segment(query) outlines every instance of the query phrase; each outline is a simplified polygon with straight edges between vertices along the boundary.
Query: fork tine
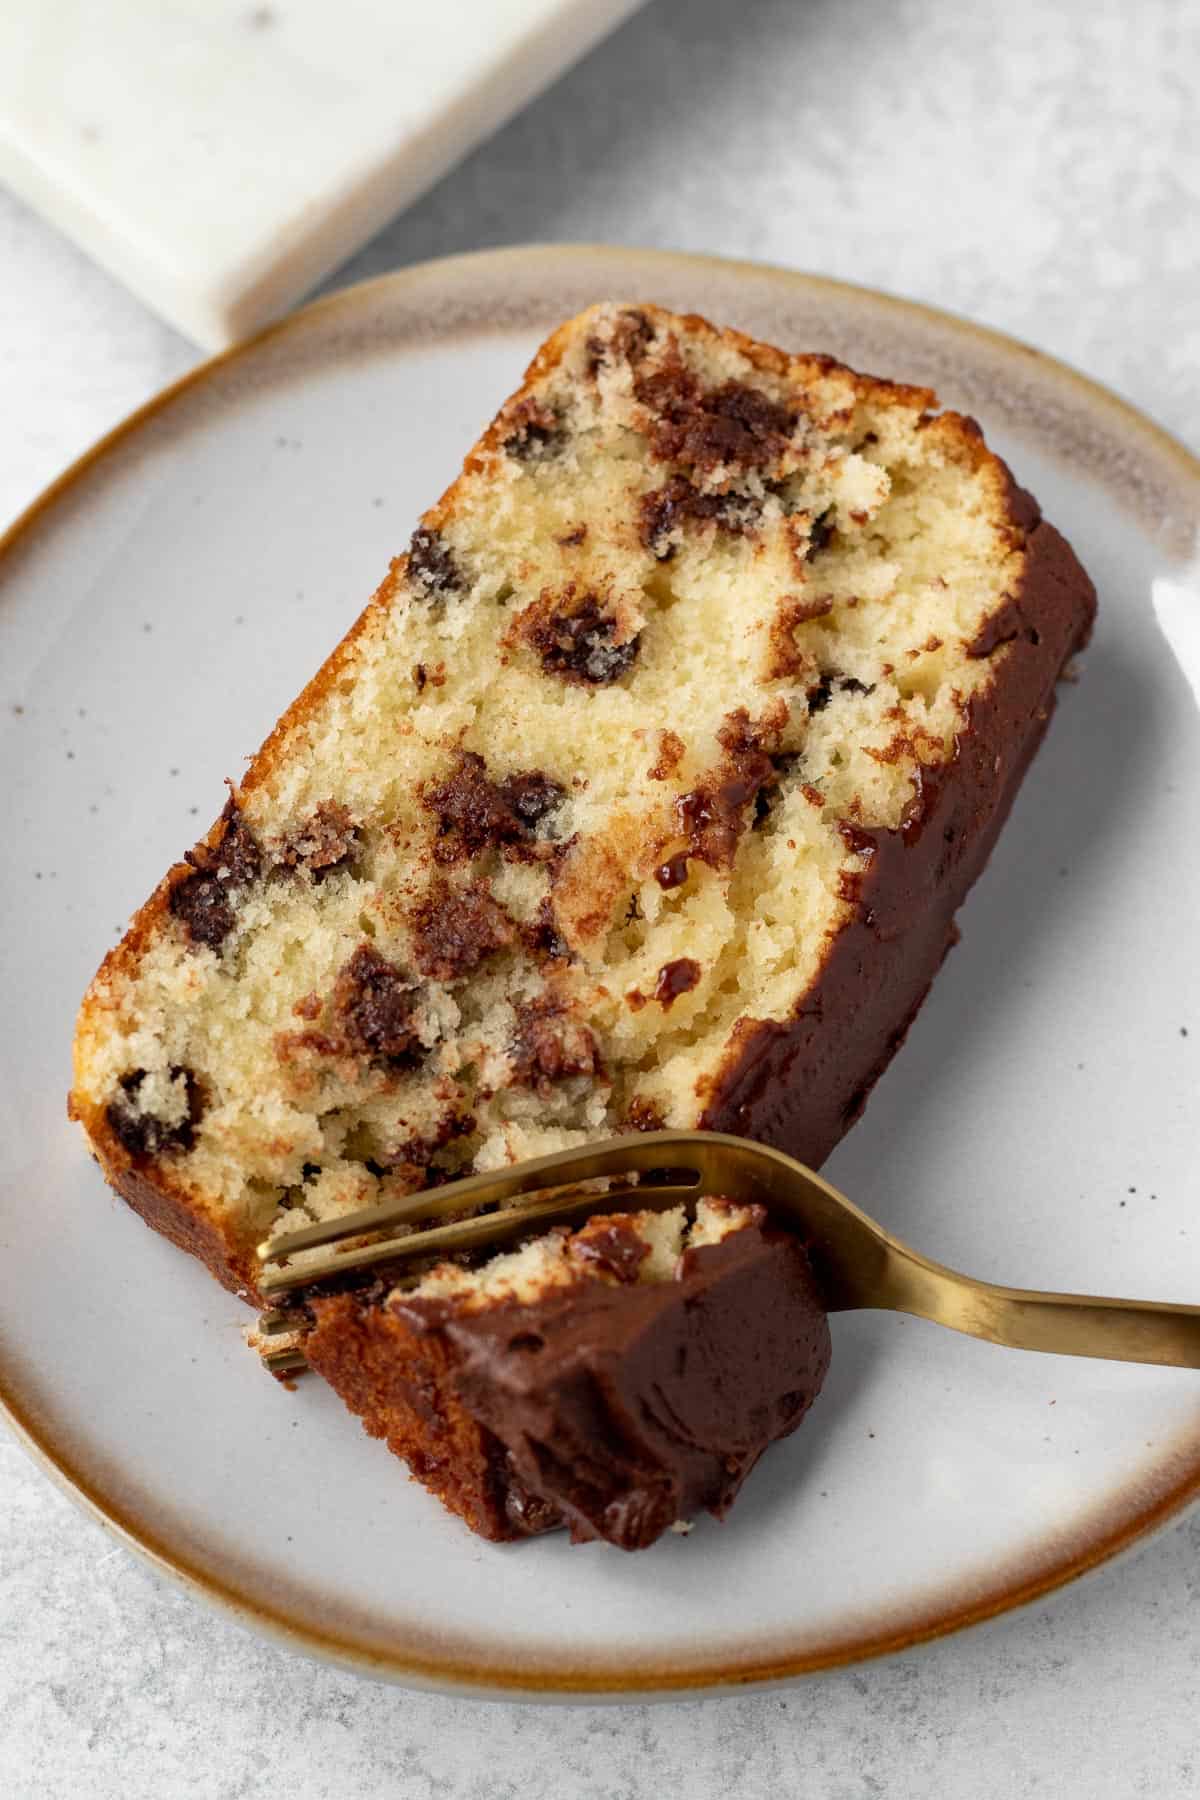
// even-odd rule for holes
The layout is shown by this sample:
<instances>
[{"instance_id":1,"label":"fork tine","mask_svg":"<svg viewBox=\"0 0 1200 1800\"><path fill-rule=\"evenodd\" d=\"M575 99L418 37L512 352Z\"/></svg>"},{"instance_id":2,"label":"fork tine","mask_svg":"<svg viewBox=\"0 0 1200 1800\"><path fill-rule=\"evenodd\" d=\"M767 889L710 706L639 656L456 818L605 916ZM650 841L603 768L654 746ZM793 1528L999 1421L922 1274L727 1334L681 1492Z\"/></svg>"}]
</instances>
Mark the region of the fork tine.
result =
<instances>
[{"instance_id":1,"label":"fork tine","mask_svg":"<svg viewBox=\"0 0 1200 1800\"><path fill-rule=\"evenodd\" d=\"M366 1235L400 1223L431 1220L536 1193L555 1188L555 1175L564 1178L559 1185L566 1190L601 1180L629 1182L660 1169L692 1170L694 1190L699 1184L701 1170L697 1144L706 1153L710 1146L702 1140L708 1135L683 1131L637 1134L547 1156L467 1178L415 1195L404 1195L335 1220L325 1221L287 1235L286 1239L258 1246L259 1262L268 1263L301 1250L331 1245L345 1238ZM592 1198L603 1198L603 1189L596 1189ZM673 1160L666 1154L671 1151L683 1152Z\"/></svg>"},{"instance_id":2,"label":"fork tine","mask_svg":"<svg viewBox=\"0 0 1200 1800\"><path fill-rule=\"evenodd\" d=\"M256 1328L259 1335L264 1337L286 1335L303 1327L305 1322L302 1312L282 1308L266 1310L260 1313Z\"/></svg>"},{"instance_id":3,"label":"fork tine","mask_svg":"<svg viewBox=\"0 0 1200 1800\"><path fill-rule=\"evenodd\" d=\"M296 1264L284 1262L282 1245L279 1263L266 1266L258 1281L260 1292L271 1295L320 1282L331 1275L417 1256L444 1254L483 1245L490 1247L522 1234L535 1222L559 1222L577 1213L597 1211L597 1195L593 1192L576 1192L573 1198L565 1198L562 1188L532 1200L530 1204L431 1227L400 1238L383 1240L340 1251L335 1243L325 1246L330 1254ZM646 1210L663 1211L695 1196L695 1183L680 1186L661 1185L614 1188L600 1196L603 1206L621 1210L633 1206Z\"/></svg>"},{"instance_id":4,"label":"fork tine","mask_svg":"<svg viewBox=\"0 0 1200 1800\"><path fill-rule=\"evenodd\" d=\"M344 1240L385 1231L402 1224L424 1225L447 1214L471 1211L491 1202L493 1195L490 1187L475 1195L467 1191L469 1184L465 1179L437 1189L402 1196L376 1207L365 1208L339 1218L319 1222L290 1233L274 1243L260 1245L257 1252L260 1262L269 1263L307 1249L332 1246ZM540 1200L557 1193L569 1200L575 1191L586 1192L594 1199L603 1199L615 1177L600 1177L586 1183L576 1182L534 1188L528 1197ZM519 1194L513 1197L516 1202L526 1197Z\"/></svg>"},{"instance_id":5,"label":"fork tine","mask_svg":"<svg viewBox=\"0 0 1200 1800\"><path fill-rule=\"evenodd\" d=\"M696 1199L702 1193L723 1195L743 1203L769 1202L780 1187L778 1164L797 1169L786 1157L744 1140L708 1132L667 1131L633 1134L462 1179L434 1190L398 1198L335 1220L321 1222L257 1247L262 1270L257 1285L263 1296L311 1285L351 1270L423 1256L489 1247L519 1235L535 1222L549 1224L606 1208L660 1210ZM386 1235L391 1227L439 1220L455 1214L470 1214L443 1225L433 1224L399 1237Z\"/></svg>"}]
</instances>

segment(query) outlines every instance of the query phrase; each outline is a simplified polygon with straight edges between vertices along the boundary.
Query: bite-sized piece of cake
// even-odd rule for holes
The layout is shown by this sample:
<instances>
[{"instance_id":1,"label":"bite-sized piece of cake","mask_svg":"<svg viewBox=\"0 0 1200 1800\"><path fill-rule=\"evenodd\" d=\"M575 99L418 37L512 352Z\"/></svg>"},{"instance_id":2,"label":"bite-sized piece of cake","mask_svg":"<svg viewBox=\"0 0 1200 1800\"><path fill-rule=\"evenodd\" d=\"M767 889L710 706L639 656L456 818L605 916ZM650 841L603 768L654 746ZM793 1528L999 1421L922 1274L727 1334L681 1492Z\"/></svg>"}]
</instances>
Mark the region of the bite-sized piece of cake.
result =
<instances>
[{"instance_id":1,"label":"bite-sized piece of cake","mask_svg":"<svg viewBox=\"0 0 1200 1800\"><path fill-rule=\"evenodd\" d=\"M818 1164L861 1110L952 940L954 910L980 870L1051 710L1056 675L1089 632L1095 596L1073 554L965 418L934 412L934 396L645 306L599 305L554 333L353 629L261 749L208 838L170 872L91 984L78 1021L73 1105L110 1180L146 1219L201 1256L227 1285L253 1292L257 1241L453 1177L642 1126L715 1127L761 1137Z\"/></svg>"},{"instance_id":2,"label":"bite-sized piece of cake","mask_svg":"<svg viewBox=\"0 0 1200 1800\"><path fill-rule=\"evenodd\" d=\"M309 1295L304 1351L312 1364L437 1497L484 1537L511 1540L566 1524L576 1541L601 1537L625 1549L640 1549L704 1509L722 1517L766 1446L796 1429L821 1388L830 1358L829 1324L805 1249L796 1237L768 1226L763 1208L703 1200L690 1227L682 1209L595 1217L577 1231L561 1228L474 1270L445 1263L413 1286Z\"/></svg>"}]
</instances>

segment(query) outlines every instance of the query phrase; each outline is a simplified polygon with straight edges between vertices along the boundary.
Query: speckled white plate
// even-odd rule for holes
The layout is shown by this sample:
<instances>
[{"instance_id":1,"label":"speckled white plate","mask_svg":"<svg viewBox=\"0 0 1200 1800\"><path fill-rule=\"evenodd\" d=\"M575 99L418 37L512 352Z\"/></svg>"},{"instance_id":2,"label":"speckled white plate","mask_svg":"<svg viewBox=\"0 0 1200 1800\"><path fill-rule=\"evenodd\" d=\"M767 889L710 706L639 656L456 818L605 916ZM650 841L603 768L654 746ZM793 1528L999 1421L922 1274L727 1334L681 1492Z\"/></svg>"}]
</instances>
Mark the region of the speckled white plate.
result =
<instances>
[{"instance_id":1,"label":"speckled white plate","mask_svg":"<svg viewBox=\"0 0 1200 1800\"><path fill-rule=\"evenodd\" d=\"M1022 347L925 309L800 275L652 253L574 249L504 252L416 268L323 301L168 391L71 470L0 543L0 971L0 1387L12 1421L65 1484L159 1566L291 1643L403 1681L505 1693L647 1692L776 1678L904 1646L1032 1599L1112 1554L1200 1495L1200 1375L1009 1353L894 1316L839 1316L831 1381L808 1424L766 1458L725 1527L706 1522L638 1557L552 1538L504 1549L481 1543L440 1510L317 1382L280 1390L241 1346L245 1309L109 1195L62 1109L77 996L125 917L221 804L221 785L334 643L550 325L596 297L651 298L937 388L972 411L1077 547L1101 590L1100 626L993 859L961 919L964 933L904 1049L829 1171L870 1212L934 1256L999 1281L1195 1301L1200 1295L1197 1163L1200 979L1194 917L1200 874L1200 592L1189 560L1200 510L1200 464L1120 401Z\"/></svg>"}]
</instances>

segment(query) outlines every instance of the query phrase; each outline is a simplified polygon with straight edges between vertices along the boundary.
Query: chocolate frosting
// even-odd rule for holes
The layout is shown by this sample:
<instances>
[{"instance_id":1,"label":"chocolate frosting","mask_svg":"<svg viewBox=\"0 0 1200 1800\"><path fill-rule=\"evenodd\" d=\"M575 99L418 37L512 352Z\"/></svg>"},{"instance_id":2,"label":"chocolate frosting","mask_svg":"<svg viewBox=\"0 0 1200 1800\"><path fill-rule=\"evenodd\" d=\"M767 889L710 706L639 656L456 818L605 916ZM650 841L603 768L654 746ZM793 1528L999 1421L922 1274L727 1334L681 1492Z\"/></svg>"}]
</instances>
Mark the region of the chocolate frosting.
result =
<instances>
[{"instance_id":1,"label":"chocolate frosting","mask_svg":"<svg viewBox=\"0 0 1200 1800\"><path fill-rule=\"evenodd\" d=\"M646 1547L673 1523L706 1509L722 1517L767 1445L795 1430L822 1386L831 1353L826 1313L803 1245L790 1235L752 1223L712 1245L684 1252L675 1280L629 1284L586 1280L527 1305L508 1303L465 1314L434 1301L396 1299L396 1309L419 1330L443 1330L458 1354L455 1386L465 1408L505 1447L510 1494L519 1505L510 1525L524 1530L531 1498L539 1502L542 1526L564 1519L576 1541L601 1537L626 1550Z\"/></svg>"}]
</instances>

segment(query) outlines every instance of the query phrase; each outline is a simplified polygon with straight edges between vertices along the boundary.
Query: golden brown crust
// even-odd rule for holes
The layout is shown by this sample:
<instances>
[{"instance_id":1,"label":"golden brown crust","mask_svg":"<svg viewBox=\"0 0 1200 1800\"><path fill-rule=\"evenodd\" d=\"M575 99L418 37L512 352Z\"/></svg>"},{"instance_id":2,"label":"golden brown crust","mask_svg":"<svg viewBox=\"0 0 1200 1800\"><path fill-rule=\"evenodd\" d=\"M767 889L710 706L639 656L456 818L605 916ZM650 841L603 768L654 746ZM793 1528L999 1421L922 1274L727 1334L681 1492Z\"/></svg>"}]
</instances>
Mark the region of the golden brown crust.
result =
<instances>
[{"instance_id":1,"label":"golden brown crust","mask_svg":"<svg viewBox=\"0 0 1200 1800\"><path fill-rule=\"evenodd\" d=\"M228 1221L207 1211L191 1191L174 1185L161 1159L140 1172L133 1157L120 1144L102 1108L92 1107L73 1098L70 1107L85 1131L107 1182L146 1223L183 1249L199 1258L223 1286L255 1306L262 1303L255 1290L257 1271L254 1240L238 1236Z\"/></svg>"}]
</instances>

